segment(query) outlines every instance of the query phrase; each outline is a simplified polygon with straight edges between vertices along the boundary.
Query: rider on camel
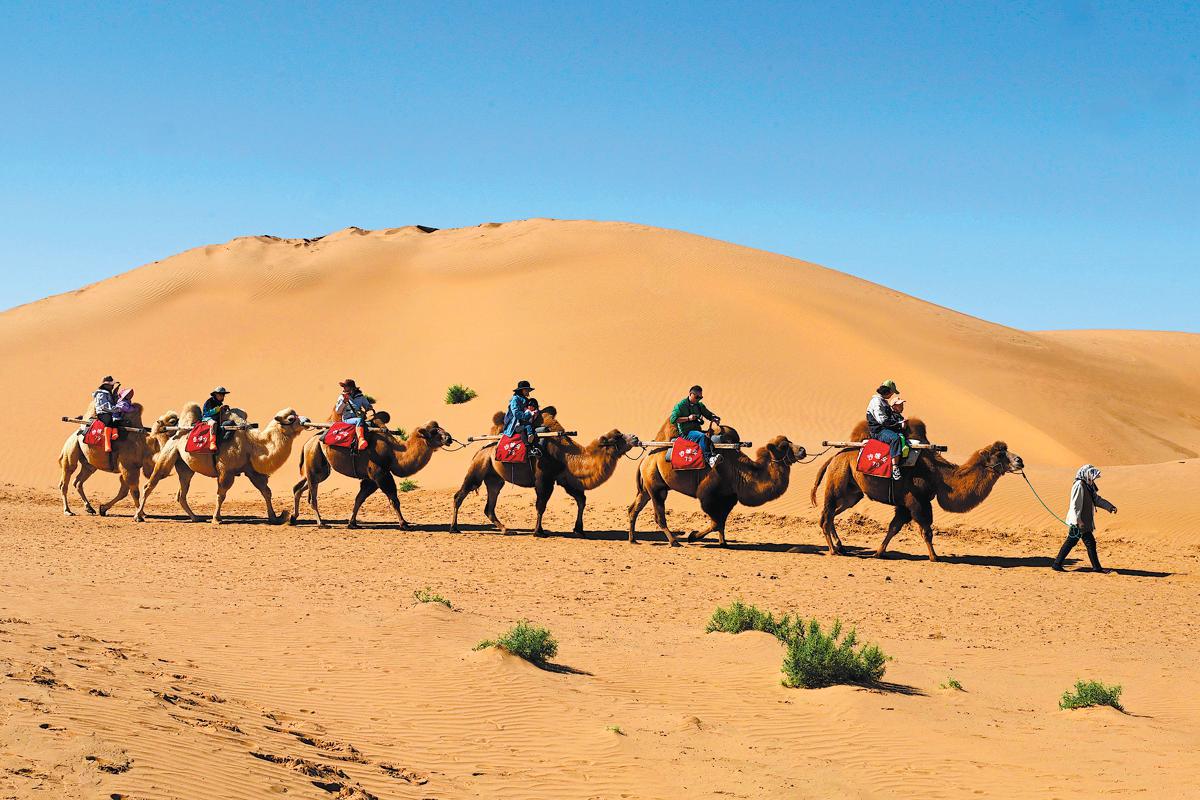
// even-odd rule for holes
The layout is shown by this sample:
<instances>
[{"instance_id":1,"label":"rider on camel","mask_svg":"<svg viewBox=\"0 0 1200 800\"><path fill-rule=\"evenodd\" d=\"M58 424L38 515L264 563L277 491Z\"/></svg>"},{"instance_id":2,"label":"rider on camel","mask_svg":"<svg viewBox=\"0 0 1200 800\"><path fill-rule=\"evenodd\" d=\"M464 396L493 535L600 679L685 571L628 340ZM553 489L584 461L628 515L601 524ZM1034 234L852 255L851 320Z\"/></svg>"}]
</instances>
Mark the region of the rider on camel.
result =
<instances>
[{"instance_id":1,"label":"rider on camel","mask_svg":"<svg viewBox=\"0 0 1200 800\"><path fill-rule=\"evenodd\" d=\"M341 415L342 421L355 426L358 450L365 450L368 446L365 434L368 414L374 414L374 408L370 400L357 386L354 380L349 378L339 383L342 393L335 404L335 412Z\"/></svg>"},{"instance_id":2,"label":"rider on camel","mask_svg":"<svg viewBox=\"0 0 1200 800\"><path fill-rule=\"evenodd\" d=\"M893 380L888 379L880 385L871 399L867 408L866 418L870 436L889 445L893 466L892 478L898 481L901 476L899 463L909 455L908 443L904 433L906 423L904 417L897 408L903 407L898 388Z\"/></svg>"},{"instance_id":3,"label":"rider on camel","mask_svg":"<svg viewBox=\"0 0 1200 800\"><path fill-rule=\"evenodd\" d=\"M676 404L670 415L669 422L676 427L677 436L696 442L699 446L710 467L716 467L721 461L721 456L715 454L711 439L702 429L702 420L706 419L718 424L721 418L712 412L703 404L703 390L701 386L695 385L690 388L687 396Z\"/></svg>"},{"instance_id":4,"label":"rider on camel","mask_svg":"<svg viewBox=\"0 0 1200 800\"><path fill-rule=\"evenodd\" d=\"M228 411L228 406L224 403L228 390L223 386L216 386L205 401L202 408L201 420L208 422L211 426L208 448L210 452L215 452L218 448L218 443L227 437L228 432L224 430L225 416Z\"/></svg>"},{"instance_id":5,"label":"rider on camel","mask_svg":"<svg viewBox=\"0 0 1200 800\"><path fill-rule=\"evenodd\" d=\"M117 399L120 383L114 380L112 376L105 376L98 387L93 393L94 414L105 426L103 440L104 452L111 452L112 448L111 441L113 429L120 429L121 410L117 408Z\"/></svg>"},{"instance_id":6,"label":"rider on camel","mask_svg":"<svg viewBox=\"0 0 1200 800\"><path fill-rule=\"evenodd\" d=\"M537 444L535 424L540 419L540 408L537 400L532 397L533 388L528 380L521 380L514 389L504 419L504 433L507 437L521 433L525 440L529 456L533 458L541 456L541 450Z\"/></svg>"}]
</instances>

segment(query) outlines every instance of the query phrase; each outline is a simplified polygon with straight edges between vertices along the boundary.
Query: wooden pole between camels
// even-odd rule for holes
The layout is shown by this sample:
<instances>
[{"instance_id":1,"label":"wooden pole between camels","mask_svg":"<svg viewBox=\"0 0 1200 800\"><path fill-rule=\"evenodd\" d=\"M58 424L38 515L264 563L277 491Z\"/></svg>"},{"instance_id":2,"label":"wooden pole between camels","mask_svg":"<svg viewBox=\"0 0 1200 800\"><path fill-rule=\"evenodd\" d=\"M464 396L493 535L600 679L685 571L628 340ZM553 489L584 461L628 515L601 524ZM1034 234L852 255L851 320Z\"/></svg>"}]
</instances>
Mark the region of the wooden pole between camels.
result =
<instances>
[{"instance_id":1,"label":"wooden pole between camels","mask_svg":"<svg viewBox=\"0 0 1200 800\"><path fill-rule=\"evenodd\" d=\"M535 432L535 438L552 438L562 436L578 436L578 431L549 431L547 432ZM486 441L497 441L504 437L502 434L489 434L489 435L470 436L466 441L470 443Z\"/></svg>"},{"instance_id":2,"label":"wooden pole between camels","mask_svg":"<svg viewBox=\"0 0 1200 800\"><path fill-rule=\"evenodd\" d=\"M822 446L827 447L850 448L862 448L869 440L864 440L860 442L840 441L822 441ZM908 442L909 449L914 450L930 450L936 452L948 452L948 446L923 443Z\"/></svg>"},{"instance_id":3,"label":"wooden pole between camels","mask_svg":"<svg viewBox=\"0 0 1200 800\"><path fill-rule=\"evenodd\" d=\"M73 424L82 425L89 424L92 420L86 420L81 417L72 417L62 416L61 421ZM120 426L122 430L140 433L149 433L151 429L146 427L124 426Z\"/></svg>"},{"instance_id":4,"label":"wooden pole between camels","mask_svg":"<svg viewBox=\"0 0 1200 800\"><path fill-rule=\"evenodd\" d=\"M721 443L715 442L711 445L716 449L736 449L749 448L753 447L753 442ZM674 441L651 441L649 442L639 442L640 446L648 447L673 447Z\"/></svg>"},{"instance_id":5,"label":"wooden pole between camels","mask_svg":"<svg viewBox=\"0 0 1200 800\"><path fill-rule=\"evenodd\" d=\"M393 435L399 435L407 433L404 429L395 429L383 428L376 426L367 426L366 430L374 432L385 431ZM310 422L305 425L306 429L321 430L327 430L332 427L332 423L316 423Z\"/></svg>"}]
</instances>

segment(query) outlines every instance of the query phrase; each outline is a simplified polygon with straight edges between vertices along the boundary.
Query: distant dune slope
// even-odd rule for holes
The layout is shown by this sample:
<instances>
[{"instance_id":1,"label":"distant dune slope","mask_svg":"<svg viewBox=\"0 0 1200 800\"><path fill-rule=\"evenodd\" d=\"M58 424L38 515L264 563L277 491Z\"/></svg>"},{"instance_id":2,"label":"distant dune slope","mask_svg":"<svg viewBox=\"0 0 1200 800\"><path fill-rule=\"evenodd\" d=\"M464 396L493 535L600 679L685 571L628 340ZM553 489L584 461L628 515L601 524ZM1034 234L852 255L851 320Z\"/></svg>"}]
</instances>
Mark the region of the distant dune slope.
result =
<instances>
[{"instance_id":1,"label":"distant dune slope","mask_svg":"<svg viewBox=\"0 0 1200 800\"><path fill-rule=\"evenodd\" d=\"M111 372L133 387L151 415L203 397L215 382L231 388L231 400L262 420L288 404L315 418L327 415L341 377L353 376L406 427L435 418L460 438L484 430L518 378L532 379L542 402L557 404L561 420L589 439L613 427L650 436L690 383L704 383L709 404L751 440L783 433L814 448L821 438L843 436L862 414L872 389L884 376L897 379L913 413L958 457L994 439L1005 439L1034 466L1068 469L1083 461L1128 466L1193 458L1200 452L1200 412L1190 399L1200 367L1200 335L1114 331L1026 332L979 320L814 264L684 233L624 223L532 220L427 233L412 227L367 232L353 227L313 241L250 237L188 251L93 285L0 314L0 358L6 390L0 396L7 445L0 453L0 480L46 487L56 482L55 457L68 429L57 417L81 412L98 378ZM417 479L430 488L456 484L467 464L464 456L441 455ZM445 387L458 381L477 389L481 399L455 408L442 404ZM603 491L613 499L629 494L633 470L623 468ZM804 470L787 503L805 502L812 471ZM274 483L284 492L296 472L290 465Z\"/></svg>"}]
</instances>

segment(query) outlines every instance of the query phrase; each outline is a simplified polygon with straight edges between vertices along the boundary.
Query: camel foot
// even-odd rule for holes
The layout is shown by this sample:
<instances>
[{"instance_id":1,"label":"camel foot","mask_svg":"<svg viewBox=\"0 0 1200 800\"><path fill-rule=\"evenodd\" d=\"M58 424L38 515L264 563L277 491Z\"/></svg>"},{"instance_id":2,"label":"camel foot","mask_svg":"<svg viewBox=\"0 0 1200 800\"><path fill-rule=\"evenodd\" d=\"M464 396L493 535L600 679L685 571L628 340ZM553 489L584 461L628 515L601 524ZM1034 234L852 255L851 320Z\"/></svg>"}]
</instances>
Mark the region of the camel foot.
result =
<instances>
[{"instance_id":1,"label":"camel foot","mask_svg":"<svg viewBox=\"0 0 1200 800\"><path fill-rule=\"evenodd\" d=\"M69 517L74 516L76 516L75 512L72 511L68 509L64 509L64 515Z\"/></svg>"},{"instance_id":2,"label":"camel foot","mask_svg":"<svg viewBox=\"0 0 1200 800\"><path fill-rule=\"evenodd\" d=\"M133 522L142 522L142 523L146 522L146 517L140 514L136 514L133 518Z\"/></svg>"},{"instance_id":3,"label":"camel foot","mask_svg":"<svg viewBox=\"0 0 1200 800\"><path fill-rule=\"evenodd\" d=\"M873 553L873 557L878 559L882 559L887 557L886 551L882 550L877 550Z\"/></svg>"},{"instance_id":4,"label":"camel foot","mask_svg":"<svg viewBox=\"0 0 1200 800\"><path fill-rule=\"evenodd\" d=\"M289 523L291 516L291 511L285 510L276 517L270 520L271 524L280 525L285 525Z\"/></svg>"},{"instance_id":5,"label":"camel foot","mask_svg":"<svg viewBox=\"0 0 1200 800\"><path fill-rule=\"evenodd\" d=\"M677 539L673 539L669 541L669 543L671 547L683 547Z\"/></svg>"},{"instance_id":6,"label":"camel foot","mask_svg":"<svg viewBox=\"0 0 1200 800\"><path fill-rule=\"evenodd\" d=\"M210 524L215 525L219 525L223 524L223 520L220 518L215 516L210 520Z\"/></svg>"},{"instance_id":7,"label":"camel foot","mask_svg":"<svg viewBox=\"0 0 1200 800\"><path fill-rule=\"evenodd\" d=\"M533 533L534 537L543 538L547 535L544 530L534 530Z\"/></svg>"},{"instance_id":8,"label":"camel foot","mask_svg":"<svg viewBox=\"0 0 1200 800\"><path fill-rule=\"evenodd\" d=\"M451 526L448 530L449 533L461 533L460 529L456 526Z\"/></svg>"},{"instance_id":9,"label":"camel foot","mask_svg":"<svg viewBox=\"0 0 1200 800\"><path fill-rule=\"evenodd\" d=\"M96 510L91 504L85 505L85 512L89 515L96 515Z\"/></svg>"},{"instance_id":10,"label":"camel foot","mask_svg":"<svg viewBox=\"0 0 1200 800\"><path fill-rule=\"evenodd\" d=\"M930 562L937 562L939 561L939 557L935 554L930 554L929 558Z\"/></svg>"},{"instance_id":11,"label":"camel foot","mask_svg":"<svg viewBox=\"0 0 1200 800\"><path fill-rule=\"evenodd\" d=\"M631 538L628 543L631 545L640 545L640 543L638 540Z\"/></svg>"},{"instance_id":12,"label":"camel foot","mask_svg":"<svg viewBox=\"0 0 1200 800\"><path fill-rule=\"evenodd\" d=\"M347 525L347 529L356 530L360 528L360 525L355 521L351 520Z\"/></svg>"},{"instance_id":13,"label":"camel foot","mask_svg":"<svg viewBox=\"0 0 1200 800\"><path fill-rule=\"evenodd\" d=\"M326 523L322 521L318 523L316 527L319 529L328 529L331 527Z\"/></svg>"},{"instance_id":14,"label":"camel foot","mask_svg":"<svg viewBox=\"0 0 1200 800\"><path fill-rule=\"evenodd\" d=\"M587 538L587 532L582 528L576 528L572 530L574 534L582 538Z\"/></svg>"},{"instance_id":15,"label":"camel foot","mask_svg":"<svg viewBox=\"0 0 1200 800\"><path fill-rule=\"evenodd\" d=\"M405 520L401 520L399 524L399 530L406 531L412 530L412 526Z\"/></svg>"}]
</instances>

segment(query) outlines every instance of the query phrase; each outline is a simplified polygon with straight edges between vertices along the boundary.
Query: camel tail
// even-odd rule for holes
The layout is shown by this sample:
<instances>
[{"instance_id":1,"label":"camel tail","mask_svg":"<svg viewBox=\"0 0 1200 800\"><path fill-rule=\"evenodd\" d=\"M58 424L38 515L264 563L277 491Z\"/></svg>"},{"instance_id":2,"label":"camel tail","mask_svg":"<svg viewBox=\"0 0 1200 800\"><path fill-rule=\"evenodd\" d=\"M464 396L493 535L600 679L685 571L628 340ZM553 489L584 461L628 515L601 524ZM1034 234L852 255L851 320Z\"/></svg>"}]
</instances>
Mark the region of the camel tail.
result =
<instances>
[{"instance_id":1,"label":"camel tail","mask_svg":"<svg viewBox=\"0 0 1200 800\"><path fill-rule=\"evenodd\" d=\"M818 472L811 490L810 497L810 504L815 507L818 504L816 499L817 491L830 465L836 456L836 455L832 456L823 463Z\"/></svg>"}]
</instances>

